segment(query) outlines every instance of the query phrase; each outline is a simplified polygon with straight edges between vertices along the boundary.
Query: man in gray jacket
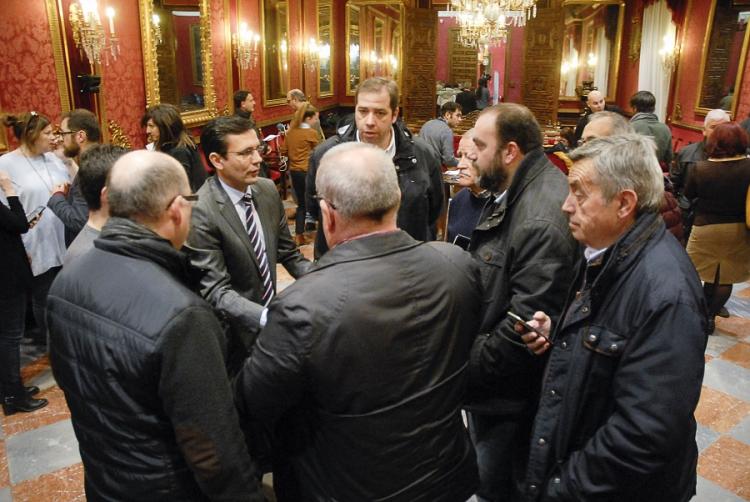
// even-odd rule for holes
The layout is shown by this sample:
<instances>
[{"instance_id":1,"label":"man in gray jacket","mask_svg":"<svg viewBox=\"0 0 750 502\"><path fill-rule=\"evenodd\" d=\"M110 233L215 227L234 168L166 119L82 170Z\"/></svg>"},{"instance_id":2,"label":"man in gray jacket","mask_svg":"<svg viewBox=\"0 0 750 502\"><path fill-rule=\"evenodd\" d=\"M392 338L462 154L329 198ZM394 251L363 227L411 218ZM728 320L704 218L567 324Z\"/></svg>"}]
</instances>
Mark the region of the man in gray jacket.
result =
<instances>
[{"instance_id":1,"label":"man in gray jacket","mask_svg":"<svg viewBox=\"0 0 750 502\"><path fill-rule=\"evenodd\" d=\"M332 148L321 160L317 178L318 201L322 214L322 229L331 248L319 261L316 268L290 286L270 306L268 321L236 383L236 398L245 427L253 423L278 432L273 452L283 460L274 467L274 483L279 501L321 500L400 500L434 502L466 501L475 491L477 480L475 456L459 413L466 383L469 352L478 326L483 299L478 268L467 253L447 243L417 241L395 225L400 196L396 171L390 156L375 146L351 142Z\"/></svg>"},{"instance_id":2,"label":"man in gray jacket","mask_svg":"<svg viewBox=\"0 0 750 502\"><path fill-rule=\"evenodd\" d=\"M431 146L440 159L444 166L454 167L458 165L458 160L455 156L454 151L454 141L453 129L459 125L463 117L461 106L454 102L450 101L443 104L441 108L441 116L425 123L420 130L419 137Z\"/></svg>"},{"instance_id":3,"label":"man in gray jacket","mask_svg":"<svg viewBox=\"0 0 750 502\"><path fill-rule=\"evenodd\" d=\"M657 158L662 166L662 170L666 172L668 170L673 157L672 135L668 126L660 121L657 115L654 113L656 102L655 96L650 91L639 91L630 98L630 105L636 113L631 119L631 124L636 133L654 138L657 148Z\"/></svg>"},{"instance_id":4,"label":"man in gray jacket","mask_svg":"<svg viewBox=\"0 0 750 502\"><path fill-rule=\"evenodd\" d=\"M469 424L477 453L481 484L477 497L481 501L513 500L516 482L520 482L528 449L528 439L542 375L543 361L530 354L523 345L508 310L528 320L535 311L549 309L555 319L559 316L579 253L578 246L571 235L561 208L567 192L565 176L549 162L542 149L542 135L536 119L525 106L514 104L501 104L485 109L475 124L473 139L478 151L475 163L480 175L480 186L498 194L488 204L471 239L470 249L481 266L486 302L480 330L472 351L470 378Z\"/></svg>"}]
</instances>

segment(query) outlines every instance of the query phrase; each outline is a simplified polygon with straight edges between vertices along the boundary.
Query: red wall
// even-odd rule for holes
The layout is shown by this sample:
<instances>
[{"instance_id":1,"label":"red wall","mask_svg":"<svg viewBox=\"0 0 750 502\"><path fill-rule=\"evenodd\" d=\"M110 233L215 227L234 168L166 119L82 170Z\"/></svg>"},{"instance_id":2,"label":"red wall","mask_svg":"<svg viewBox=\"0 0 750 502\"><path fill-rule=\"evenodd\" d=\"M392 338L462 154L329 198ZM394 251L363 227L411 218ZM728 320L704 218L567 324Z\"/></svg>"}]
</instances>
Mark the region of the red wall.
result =
<instances>
[{"instance_id":1,"label":"red wall","mask_svg":"<svg viewBox=\"0 0 750 502\"><path fill-rule=\"evenodd\" d=\"M525 37L524 28L520 27L512 27L509 34L508 43L508 49L506 53L506 64L504 92L504 101L518 103L522 103L522 95L521 88L523 80L523 68Z\"/></svg>"}]
</instances>

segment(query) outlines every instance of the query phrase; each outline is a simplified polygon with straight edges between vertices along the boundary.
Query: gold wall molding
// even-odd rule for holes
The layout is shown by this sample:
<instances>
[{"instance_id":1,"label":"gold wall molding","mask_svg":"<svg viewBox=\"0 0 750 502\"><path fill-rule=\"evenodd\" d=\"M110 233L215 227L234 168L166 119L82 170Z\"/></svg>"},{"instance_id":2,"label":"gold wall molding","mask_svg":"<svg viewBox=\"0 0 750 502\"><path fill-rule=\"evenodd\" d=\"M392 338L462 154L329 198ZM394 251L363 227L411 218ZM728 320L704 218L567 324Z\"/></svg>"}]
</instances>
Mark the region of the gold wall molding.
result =
<instances>
[{"instance_id":1,"label":"gold wall molding","mask_svg":"<svg viewBox=\"0 0 750 502\"><path fill-rule=\"evenodd\" d=\"M61 109L63 114L73 109L72 83L66 69L68 68L65 48L64 27L63 17L61 17L62 5L54 0L45 0L45 6L47 14L50 35L53 52L53 56L58 87ZM58 11L58 4L61 9Z\"/></svg>"},{"instance_id":2,"label":"gold wall molding","mask_svg":"<svg viewBox=\"0 0 750 502\"><path fill-rule=\"evenodd\" d=\"M123 148L132 149L132 145L129 140L127 136L122 128L118 123L113 120L108 120L108 129L110 136L110 140L111 144Z\"/></svg>"}]
</instances>

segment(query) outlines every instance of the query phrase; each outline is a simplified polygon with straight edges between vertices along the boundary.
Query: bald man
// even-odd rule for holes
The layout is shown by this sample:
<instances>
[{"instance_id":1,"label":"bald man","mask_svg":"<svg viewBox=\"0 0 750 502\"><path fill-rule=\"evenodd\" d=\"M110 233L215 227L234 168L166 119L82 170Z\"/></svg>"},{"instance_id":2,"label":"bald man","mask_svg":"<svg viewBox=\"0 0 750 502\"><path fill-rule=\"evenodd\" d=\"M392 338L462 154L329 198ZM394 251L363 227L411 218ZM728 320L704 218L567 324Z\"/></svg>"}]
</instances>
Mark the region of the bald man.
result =
<instances>
[{"instance_id":1,"label":"bald man","mask_svg":"<svg viewBox=\"0 0 750 502\"><path fill-rule=\"evenodd\" d=\"M66 266L51 287L48 302L51 365L56 379L65 393L84 466L86 495L89 500L265 500L260 492L255 469L242 438L224 363L225 344L221 327L210 305L192 291L193 282L187 259L179 252L190 230L191 206L196 200L181 164L166 154L142 150L123 155L112 168L106 185L110 216L93 248Z\"/></svg>"},{"instance_id":2,"label":"bald man","mask_svg":"<svg viewBox=\"0 0 750 502\"><path fill-rule=\"evenodd\" d=\"M585 127L588 123L591 114L603 111L609 111L624 115L623 110L616 106L606 104L605 97L599 90L591 90L587 96L586 103L586 109L584 114L578 121L575 131L575 138L576 146L581 138Z\"/></svg>"},{"instance_id":3,"label":"bald man","mask_svg":"<svg viewBox=\"0 0 750 502\"><path fill-rule=\"evenodd\" d=\"M321 159L317 175L317 199L322 215L321 228L330 247L315 269L295 283L270 305L269 320L235 385L237 403L247 420L275 430L284 440L273 449L292 469L274 471L274 486L281 501L317 500L324 501L402 500L465 501L473 494L477 483L476 459L460 416L471 345L476 335L483 297L478 268L467 253L447 243L417 241L396 226L400 195L398 176L391 156L377 146L349 141L330 149ZM283 420L291 410L294 420Z\"/></svg>"}]
</instances>

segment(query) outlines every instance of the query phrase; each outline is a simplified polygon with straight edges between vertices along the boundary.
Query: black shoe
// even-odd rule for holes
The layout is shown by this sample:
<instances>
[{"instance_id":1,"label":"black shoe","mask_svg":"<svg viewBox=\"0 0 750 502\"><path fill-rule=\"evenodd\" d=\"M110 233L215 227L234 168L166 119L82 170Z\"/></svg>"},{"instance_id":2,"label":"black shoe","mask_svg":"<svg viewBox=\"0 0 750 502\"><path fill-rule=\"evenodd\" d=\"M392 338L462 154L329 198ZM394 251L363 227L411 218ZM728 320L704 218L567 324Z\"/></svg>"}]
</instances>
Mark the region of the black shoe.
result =
<instances>
[{"instance_id":1,"label":"black shoe","mask_svg":"<svg viewBox=\"0 0 750 502\"><path fill-rule=\"evenodd\" d=\"M3 401L2 407L4 415L8 416L20 412L32 412L45 407L49 402L45 399L35 399L26 395L20 399L13 397L8 397L6 396Z\"/></svg>"},{"instance_id":2,"label":"black shoe","mask_svg":"<svg viewBox=\"0 0 750 502\"><path fill-rule=\"evenodd\" d=\"M32 397L40 392L40 391L39 387L35 386L26 386L28 387L24 387L24 389L26 396L31 397Z\"/></svg>"},{"instance_id":3,"label":"black shoe","mask_svg":"<svg viewBox=\"0 0 750 502\"><path fill-rule=\"evenodd\" d=\"M723 307L718 311L717 316L724 318L728 318L730 317L730 313L728 311L726 307Z\"/></svg>"}]
</instances>

